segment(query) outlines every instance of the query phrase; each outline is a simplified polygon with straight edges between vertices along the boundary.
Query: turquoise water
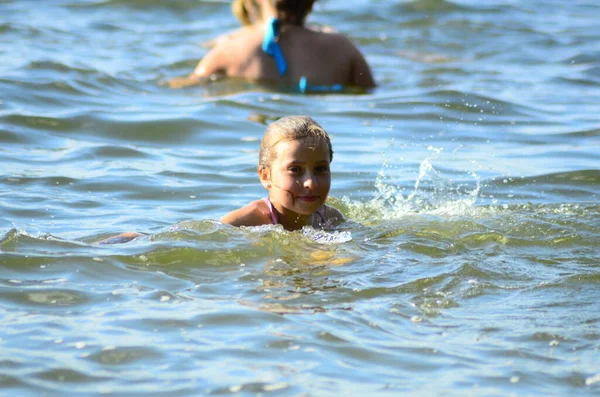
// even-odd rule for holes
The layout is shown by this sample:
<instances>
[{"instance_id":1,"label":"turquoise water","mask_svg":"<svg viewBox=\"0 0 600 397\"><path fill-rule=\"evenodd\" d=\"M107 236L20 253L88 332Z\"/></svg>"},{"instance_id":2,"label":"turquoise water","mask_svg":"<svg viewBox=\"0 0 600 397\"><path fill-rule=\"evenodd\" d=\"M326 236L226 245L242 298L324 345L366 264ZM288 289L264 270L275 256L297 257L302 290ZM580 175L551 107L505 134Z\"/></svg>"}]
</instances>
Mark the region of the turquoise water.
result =
<instances>
[{"instance_id":1,"label":"turquoise water","mask_svg":"<svg viewBox=\"0 0 600 397\"><path fill-rule=\"evenodd\" d=\"M226 1L88 0L4 1L0 1L0 386L0 395L222 395L323 396L336 395L543 396L590 396L600 394L600 51L599 6L595 0L555 1L365 1L319 0L309 22L331 26L349 35L367 57L380 87L365 95L304 95L281 92L232 80L181 90L168 89L167 79L188 74L207 50L202 44L237 26ZM331 133L335 153L330 201L351 220L336 232L286 232L274 226L239 230L217 223L221 215L265 194L256 175L258 142L268 121L289 114L310 114ZM95 242L120 231L139 231L149 235L124 245L104 246Z\"/></svg>"}]
</instances>

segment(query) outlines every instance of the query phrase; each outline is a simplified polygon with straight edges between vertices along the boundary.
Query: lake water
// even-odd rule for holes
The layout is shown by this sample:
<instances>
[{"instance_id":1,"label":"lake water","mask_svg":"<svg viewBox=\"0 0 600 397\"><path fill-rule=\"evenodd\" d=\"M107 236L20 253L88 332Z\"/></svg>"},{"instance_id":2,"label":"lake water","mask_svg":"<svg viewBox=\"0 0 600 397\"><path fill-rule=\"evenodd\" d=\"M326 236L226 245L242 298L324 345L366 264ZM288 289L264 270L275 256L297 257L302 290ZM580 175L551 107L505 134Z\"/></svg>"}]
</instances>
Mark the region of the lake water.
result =
<instances>
[{"instance_id":1,"label":"lake water","mask_svg":"<svg viewBox=\"0 0 600 397\"><path fill-rule=\"evenodd\" d=\"M158 396L186 395L339 396L395 395L436 396L598 396L600 392L600 4L595 0L318 1L308 22L330 26L350 36L368 59L379 87L368 94L307 95L279 92L233 80L181 90L168 89L166 80L189 73L208 49L200 45L237 26L228 1L176 0L0 0L0 396L129 395ZM268 121L290 114L310 114L330 132L335 152L330 202L351 220L335 232L287 232L272 226L250 229L227 227L216 221L224 214L266 194L256 176L257 146ZM121 231L138 231L149 235L119 246L97 245L98 240Z\"/></svg>"}]
</instances>

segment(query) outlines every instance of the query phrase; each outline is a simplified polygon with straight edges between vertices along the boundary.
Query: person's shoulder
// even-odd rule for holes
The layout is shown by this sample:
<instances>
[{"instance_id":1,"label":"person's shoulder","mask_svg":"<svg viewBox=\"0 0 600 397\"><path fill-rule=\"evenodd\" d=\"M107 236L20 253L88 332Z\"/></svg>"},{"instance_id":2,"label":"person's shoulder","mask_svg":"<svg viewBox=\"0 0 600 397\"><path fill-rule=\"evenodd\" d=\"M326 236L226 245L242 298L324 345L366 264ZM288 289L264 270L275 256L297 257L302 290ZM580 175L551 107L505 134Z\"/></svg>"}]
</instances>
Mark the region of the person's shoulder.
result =
<instances>
[{"instance_id":1,"label":"person's shoulder","mask_svg":"<svg viewBox=\"0 0 600 397\"><path fill-rule=\"evenodd\" d=\"M233 40L237 40L241 39L245 37L251 32L252 32L257 29L256 28L255 26L243 26L231 32L226 36L225 36L220 39L224 41Z\"/></svg>"},{"instance_id":2,"label":"person's shoulder","mask_svg":"<svg viewBox=\"0 0 600 397\"><path fill-rule=\"evenodd\" d=\"M354 48L355 47L351 40L347 35L340 32L334 31L315 31L314 33L319 36L321 40L326 42L331 45L346 47Z\"/></svg>"},{"instance_id":3,"label":"person's shoulder","mask_svg":"<svg viewBox=\"0 0 600 397\"><path fill-rule=\"evenodd\" d=\"M229 74L231 70L246 61L250 53L258 51L260 47L261 33L256 26L242 27L238 32L233 35L219 39L213 47L198 64L193 73L193 77L208 77L220 73Z\"/></svg>"},{"instance_id":4,"label":"person's shoulder","mask_svg":"<svg viewBox=\"0 0 600 397\"><path fill-rule=\"evenodd\" d=\"M327 226L332 227L336 226L346 221L346 220L342 213L336 208L330 205L324 204L323 209L324 218Z\"/></svg>"},{"instance_id":5,"label":"person's shoulder","mask_svg":"<svg viewBox=\"0 0 600 397\"><path fill-rule=\"evenodd\" d=\"M350 62L354 62L362 57L362 54L358 48L347 35L337 32L314 32L315 36L318 37L318 42L326 49L328 53L333 54L338 58Z\"/></svg>"},{"instance_id":6,"label":"person's shoulder","mask_svg":"<svg viewBox=\"0 0 600 397\"><path fill-rule=\"evenodd\" d=\"M267 218L268 216L265 209L266 205L262 199L260 199L252 202L239 209L232 211L221 218L221 222L225 224L230 224L234 226L256 226L270 223Z\"/></svg>"},{"instance_id":7,"label":"person's shoulder","mask_svg":"<svg viewBox=\"0 0 600 397\"><path fill-rule=\"evenodd\" d=\"M353 86L360 87L364 89L370 89L376 87L376 84L369 66L362 52L351 40L348 36L340 33L329 33L326 35L330 36L330 41L327 45L335 49L335 53L338 58L348 62L352 66L349 84Z\"/></svg>"},{"instance_id":8,"label":"person's shoulder","mask_svg":"<svg viewBox=\"0 0 600 397\"><path fill-rule=\"evenodd\" d=\"M230 47L234 46L245 45L251 42L261 41L264 34L264 26L256 24L258 25L254 25L242 27L235 31L221 38L217 41L217 45L223 47Z\"/></svg>"},{"instance_id":9,"label":"person's shoulder","mask_svg":"<svg viewBox=\"0 0 600 397\"><path fill-rule=\"evenodd\" d=\"M247 27L243 27L229 34L224 35L220 37L215 41L213 46L208 53L206 57L209 58L213 58L224 65L239 62L239 57L246 53L248 49L259 46L262 38L262 31L260 30L260 26L249 26Z\"/></svg>"},{"instance_id":10,"label":"person's shoulder","mask_svg":"<svg viewBox=\"0 0 600 397\"><path fill-rule=\"evenodd\" d=\"M202 47L213 48L220 44L229 40L236 39L239 37L243 37L247 32L247 27L243 26L231 31L223 33L215 38L206 41L200 44Z\"/></svg>"}]
</instances>

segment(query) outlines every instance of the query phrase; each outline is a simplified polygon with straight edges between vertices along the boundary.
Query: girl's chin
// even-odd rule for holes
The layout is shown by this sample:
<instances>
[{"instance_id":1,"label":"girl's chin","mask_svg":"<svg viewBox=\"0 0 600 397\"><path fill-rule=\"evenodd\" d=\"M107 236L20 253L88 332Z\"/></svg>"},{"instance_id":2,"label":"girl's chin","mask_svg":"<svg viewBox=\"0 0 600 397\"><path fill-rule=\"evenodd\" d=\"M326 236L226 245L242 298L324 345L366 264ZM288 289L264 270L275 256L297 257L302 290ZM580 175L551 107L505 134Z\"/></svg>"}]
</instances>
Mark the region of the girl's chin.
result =
<instances>
[{"instance_id":1,"label":"girl's chin","mask_svg":"<svg viewBox=\"0 0 600 397\"><path fill-rule=\"evenodd\" d=\"M294 212L296 212L301 215L307 216L311 216L324 204L320 201L315 201L317 202L309 202L297 203L295 207L294 208Z\"/></svg>"}]
</instances>

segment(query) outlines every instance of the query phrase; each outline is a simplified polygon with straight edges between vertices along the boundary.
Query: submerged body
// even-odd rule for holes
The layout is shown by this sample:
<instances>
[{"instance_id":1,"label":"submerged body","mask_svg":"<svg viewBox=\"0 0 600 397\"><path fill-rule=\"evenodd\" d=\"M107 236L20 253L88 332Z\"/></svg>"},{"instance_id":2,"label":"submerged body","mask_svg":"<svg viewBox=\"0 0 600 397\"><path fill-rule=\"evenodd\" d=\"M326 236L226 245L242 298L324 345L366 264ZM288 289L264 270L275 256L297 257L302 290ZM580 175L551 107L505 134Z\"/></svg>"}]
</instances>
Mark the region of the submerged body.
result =
<instances>
[{"instance_id":1,"label":"submerged body","mask_svg":"<svg viewBox=\"0 0 600 397\"><path fill-rule=\"evenodd\" d=\"M282 216L267 197L252 202L238 210L232 212L221 218L221 222L230 224L234 226L258 226L268 224L278 225L283 224L281 220ZM316 229L329 229L336 226L341 223L344 219L343 215L335 208L324 204L313 214L305 224L294 222L301 227L306 226L310 226Z\"/></svg>"},{"instance_id":2,"label":"submerged body","mask_svg":"<svg viewBox=\"0 0 600 397\"><path fill-rule=\"evenodd\" d=\"M254 25L243 29L238 35L228 39L221 40L213 50L207 54L194 71L191 77L201 79L217 73L232 77L241 77L256 82L267 82L295 86L304 76L311 85L334 85L339 84L364 88L371 88L375 86L370 70L363 56L353 44L342 34L319 32L299 26L288 25L284 27L278 41L288 65L286 75L281 75L272 57L263 52L262 45L265 32L265 25Z\"/></svg>"}]
</instances>

